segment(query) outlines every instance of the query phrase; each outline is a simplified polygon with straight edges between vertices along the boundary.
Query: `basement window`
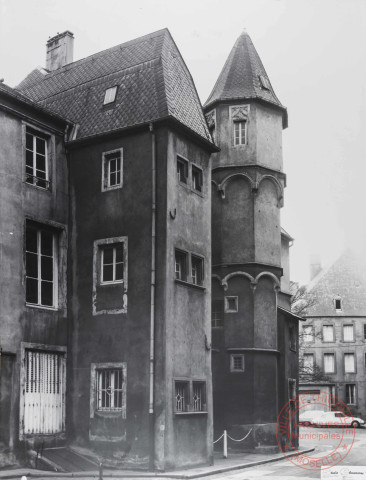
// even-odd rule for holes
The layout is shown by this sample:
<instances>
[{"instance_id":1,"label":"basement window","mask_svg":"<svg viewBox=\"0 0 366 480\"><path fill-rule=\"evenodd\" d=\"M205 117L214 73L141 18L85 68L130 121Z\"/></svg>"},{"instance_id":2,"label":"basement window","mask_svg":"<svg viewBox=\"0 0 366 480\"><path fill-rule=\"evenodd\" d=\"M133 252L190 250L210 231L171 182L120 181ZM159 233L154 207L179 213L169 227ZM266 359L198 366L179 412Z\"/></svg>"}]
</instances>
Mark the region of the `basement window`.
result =
<instances>
[{"instance_id":1,"label":"basement window","mask_svg":"<svg viewBox=\"0 0 366 480\"><path fill-rule=\"evenodd\" d=\"M110 88L109 88L106 90L104 100L103 105L106 105L115 102L117 91L117 86L115 86Z\"/></svg>"}]
</instances>

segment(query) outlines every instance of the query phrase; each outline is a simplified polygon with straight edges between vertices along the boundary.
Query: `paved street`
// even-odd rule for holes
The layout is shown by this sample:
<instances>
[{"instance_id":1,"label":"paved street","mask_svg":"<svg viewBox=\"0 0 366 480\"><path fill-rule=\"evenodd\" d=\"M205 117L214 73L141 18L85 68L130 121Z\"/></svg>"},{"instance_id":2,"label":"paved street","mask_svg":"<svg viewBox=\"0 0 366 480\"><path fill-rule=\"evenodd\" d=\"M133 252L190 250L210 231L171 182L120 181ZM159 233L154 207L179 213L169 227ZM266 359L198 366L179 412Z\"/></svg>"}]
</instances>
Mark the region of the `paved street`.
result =
<instances>
[{"instance_id":1,"label":"paved street","mask_svg":"<svg viewBox=\"0 0 366 480\"><path fill-rule=\"evenodd\" d=\"M309 471L294 465L288 460L278 462L243 470L239 472L235 472L206 477L213 480L247 480L265 478L274 478L284 480L290 480L294 478L311 479L320 479L320 471ZM315 446L316 450L312 454L308 454L312 457L318 456L323 456L337 447L339 440L335 439L333 440L326 439L331 435L343 434L341 429L331 428L318 429L301 427L300 432L300 445L302 449ZM366 428L356 429L355 439L349 454L341 463L343 465L366 465L365 451L366 445ZM310 434L316 436L316 439L304 438Z\"/></svg>"}]
</instances>

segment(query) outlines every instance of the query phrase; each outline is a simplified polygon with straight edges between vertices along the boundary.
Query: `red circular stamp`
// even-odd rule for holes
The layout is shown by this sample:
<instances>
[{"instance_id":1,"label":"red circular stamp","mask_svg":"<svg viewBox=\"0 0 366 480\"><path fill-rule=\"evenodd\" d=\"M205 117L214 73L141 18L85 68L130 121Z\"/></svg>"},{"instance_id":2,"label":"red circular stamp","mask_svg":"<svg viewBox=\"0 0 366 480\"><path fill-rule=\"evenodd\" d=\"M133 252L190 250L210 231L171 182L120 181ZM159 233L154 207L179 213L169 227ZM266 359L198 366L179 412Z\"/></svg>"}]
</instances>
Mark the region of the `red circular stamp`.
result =
<instances>
[{"instance_id":1,"label":"red circular stamp","mask_svg":"<svg viewBox=\"0 0 366 480\"><path fill-rule=\"evenodd\" d=\"M355 427L358 426L347 405L336 397L324 392L307 392L307 397L302 393L288 401L282 409L277 419L276 428L276 437L279 448L285 457L295 465L306 470L321 470L333 467L343 461L350 451L353 445L355 437ZM314 412L307 409L309 402L308 394L312 395L311 402L313 409L317 408L319 413L316 417ZM301 421L302 414L306 411L314 414L314 418L311 419L311 415L303 417L310 420ZM305 454L300 452L310 448L321 447Z\"/></svg>"}]
</instances>

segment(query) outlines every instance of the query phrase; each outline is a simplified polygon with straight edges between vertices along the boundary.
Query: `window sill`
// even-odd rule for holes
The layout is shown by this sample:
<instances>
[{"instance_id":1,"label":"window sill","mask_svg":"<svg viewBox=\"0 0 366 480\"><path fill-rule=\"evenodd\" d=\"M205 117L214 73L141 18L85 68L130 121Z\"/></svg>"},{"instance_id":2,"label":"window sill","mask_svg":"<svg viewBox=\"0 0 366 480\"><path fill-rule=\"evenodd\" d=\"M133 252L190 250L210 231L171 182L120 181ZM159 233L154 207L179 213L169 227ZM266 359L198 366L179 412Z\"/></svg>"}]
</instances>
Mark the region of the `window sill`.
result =
<instances>
[{"instance_id":1,"label":"window sill","mask_svg":"<svg viewBox=\"0 0 366 480\"><path fill-rule=\"evenodd\" d=\"M122 189L123 185L121 184L122 185L117 185L113 186L105 187L102 188L102 192L114 191L115 190Z\"/></svg>"},{"instance_id":2,"label":"window sill","mask_svg":"<svg viewBox=\"0 0 366 480\"><path fill-rule=\"evenodd\" d=\"M103 287L104 286L116 285L120 285L124 283L124 281L122 280L120 281L115 281L99 283L99 286Z\"/></svg>"},{"instance_id":3,"label":"window sill","mask_svg":"<svg viewBox=\"0 0 366 480\"><path fill-rule=\"evenodd\" d=\"M204 291L206 290L206 287L201 285L194 284L189 282L177 279L175 279L175 283L176 283L183 286L187 287L191 287L199 290Z\"/></svg>"},{"instance_id":4,"label":"window sill","mask_svg":"<svg viewBox=\"0 0 366 480\"><path fill-rule=\"evenodd\" d=\"M32 304L26 303L25 306L30 308L46 310L51 311L57 311L60 310L56 307L45 306Z\"/></svg>"},{"instance_id":5,"label":"window sill","mask_svg":"<svg viewBox=\"0 0 366 480\"><path fill-rule=\"evenodd\" d=\"M175 412L175 415L178 416L187 416L202 415L206 415L209 413L206 411L185 411L183 412Z\"/></svg>"},{"instance_id":6,"label":"window sill","mask_svg":"<svg viewBox=\"0 0 366 480\"><path fill-rule=\"evenodd\" d=\"M122 416L122 408L121 410L111 411L106 411L98 410L94 412L94 416L97 418L114 418Z\"/></svg>"},{"instance_id":7,"label":"window sill","mask_svg":"<svg viewBox=\"0 0 366 480\"><path fill-rule=\"evenodd\" d=\"M193 188L191 188L191 191L195 194L202 198L206 197L205 196L204 193Z\"/></svg>"},{"instance_id":8,"label":"window sill","mask_svg":"<svg viewBox=\"0 0 366 480\"><path fill-rule=\"evenodd\" d=\"M42 187L29 183L25 181L24 184L33 189L35 189L39 191L48 192L50 194L52 193L51 189L48 187L46 188Z\"/></svg>"}]
</instances>

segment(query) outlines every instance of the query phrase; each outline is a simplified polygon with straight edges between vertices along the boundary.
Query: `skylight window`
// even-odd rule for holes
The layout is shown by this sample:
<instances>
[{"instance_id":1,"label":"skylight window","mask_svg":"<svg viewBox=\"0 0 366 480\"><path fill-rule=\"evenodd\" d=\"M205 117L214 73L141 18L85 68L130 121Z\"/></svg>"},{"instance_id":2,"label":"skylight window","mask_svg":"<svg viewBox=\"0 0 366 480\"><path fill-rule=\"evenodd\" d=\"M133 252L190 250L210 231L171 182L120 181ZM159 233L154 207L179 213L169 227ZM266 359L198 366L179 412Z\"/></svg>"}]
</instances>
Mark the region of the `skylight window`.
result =
<instances>
[{"instance_id":1,"label":"skylight window","mask_svg":"<svg viewBox=\"0 0 366 480\"><path fill-rule=\"evenodd\" d=\"M261 86L263 89L270 90L270 86L268 78L264 77L263 75L259 75L259 79L261 84Z\"/></svg>"},{"instance_id":2,"label":"skylight window","mask_svg":"<svg viewBox=\"0 0 366 480\"><path fill-rule=\"evenodd\" d=\"M114 102L116 98L117 89L117 85L113 87L109 88L106 90L104 100L103 105L106 105Z\"/></svg>"}]
</instances>

